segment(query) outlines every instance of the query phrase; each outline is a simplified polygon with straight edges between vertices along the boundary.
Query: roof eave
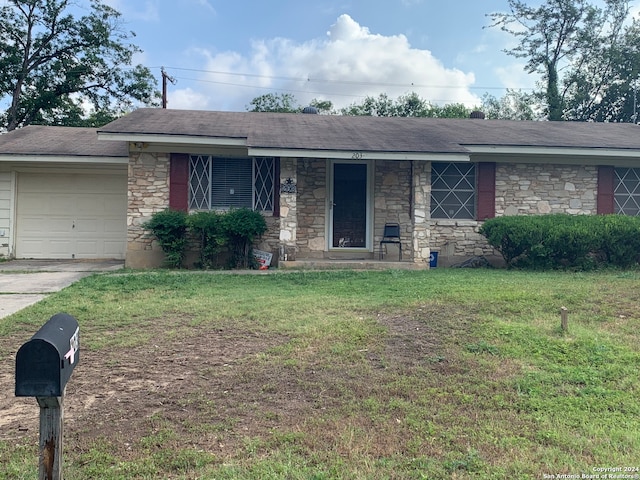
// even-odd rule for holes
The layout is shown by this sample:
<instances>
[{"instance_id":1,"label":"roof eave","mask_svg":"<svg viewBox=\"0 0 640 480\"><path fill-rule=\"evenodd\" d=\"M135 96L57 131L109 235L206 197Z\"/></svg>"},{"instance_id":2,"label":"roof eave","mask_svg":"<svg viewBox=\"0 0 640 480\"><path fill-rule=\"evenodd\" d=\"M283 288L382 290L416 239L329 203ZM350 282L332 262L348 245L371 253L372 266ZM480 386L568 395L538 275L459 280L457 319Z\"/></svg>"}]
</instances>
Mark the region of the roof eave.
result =
<instances>
[{"instance_id":1,"label":"roof eave","mask_svg":"<svg viewBox=\"0 0 640 480\"><path fill-rule=\"evenodd\" d=\"M469 162L471 157L467 154L462 152L396 152L370 151L346 150L310 149L291 149L256 147L248 147L248 155L254 157L315 158L324 158L342 160L384 160L401 161L405 160L420 161L436 161Z\"/></svg>"},{"instance_id":2,"label":"roof eave","mask_svg":"<svg viewBox=\"0 0 640 480\"><path fill-rule=\"evenodd\" d=\"M129 160L128 156L109 156L69 155L43 154L29 153L22 153L18 154L0 154L0 162L25 163L68 163L91 164L118 164L127 165Z\"/></svg>"},{"instance_id":3,"label":"roof eave","mask_svg":"<svg viewBox=\"0 0 640 480\"><path fill-rule=\"evenodd\" d=\"M473 154L481 154L531 156L562 156L597 157L635 158L640 160L640 150L636 149L626 149L599 147L554 147L532 146L509 146L487 145L465 145L463 146Z\"/></svg>"},{"instance_id":4,"label":"roof eave","mask_svg":"<svg viewBox=\"0 0 640 480\"><path fill-rule=\"evenodd\" d=\"M98 140L121 141L132 143L183 145L187 144L197 146L218 146L245 147L247 143L246 138L236 137L210 137L202 136L180 135L150 134L105 132L98 131Z\"/></svg>"}]
</instances>

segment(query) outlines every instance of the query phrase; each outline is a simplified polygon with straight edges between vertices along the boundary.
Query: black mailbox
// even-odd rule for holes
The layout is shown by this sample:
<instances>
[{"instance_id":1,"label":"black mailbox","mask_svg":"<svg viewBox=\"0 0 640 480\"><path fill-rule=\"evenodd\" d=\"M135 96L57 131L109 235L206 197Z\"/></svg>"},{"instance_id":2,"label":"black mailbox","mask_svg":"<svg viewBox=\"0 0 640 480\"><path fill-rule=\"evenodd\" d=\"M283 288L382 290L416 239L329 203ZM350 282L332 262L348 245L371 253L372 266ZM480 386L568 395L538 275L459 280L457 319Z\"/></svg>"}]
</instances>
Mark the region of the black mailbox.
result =
<instances>
[{"instance_id":1,"label":"black mailbox","mask_svg":"<svg viewBox=\"0 0 640 480\"><path fill-rule=\"evenodd\" d=\"M73 317L65 313L59 313L50 318L30 340L21 346L16 356L15 396L58 397L63 395L66 384L79 360L79 328L77 320Z\"/></svg>"}]
</instances>

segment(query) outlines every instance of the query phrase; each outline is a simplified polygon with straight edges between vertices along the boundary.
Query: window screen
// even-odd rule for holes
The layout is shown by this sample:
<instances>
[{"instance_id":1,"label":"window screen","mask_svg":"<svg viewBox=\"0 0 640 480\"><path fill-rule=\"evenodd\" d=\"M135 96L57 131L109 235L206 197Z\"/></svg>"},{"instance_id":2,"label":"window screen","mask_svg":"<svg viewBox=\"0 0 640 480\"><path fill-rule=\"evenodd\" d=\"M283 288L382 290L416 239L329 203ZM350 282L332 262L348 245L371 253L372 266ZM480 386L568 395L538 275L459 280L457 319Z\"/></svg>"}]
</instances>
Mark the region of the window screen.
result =
<instances>
[{"instance_id":1,"label":"window screen","mask_svg":"<svg viewBox=\"0 0 640 480\"><path fill-rule=\"evenodd\" d=\"M640 216L640 169L630 168L615 168L614 211L617 213L633 216Z\"/></svg>"},{"instance_id":2,"label":"window screen","mask_svg":"<svg viewBox=\"0 0 640 480\"><path fill-rule=\"evenodd\" d=\"M476 208L476 168L475 164L463 163L451 163L433 162L431 177L431 217L443 219L474 219Z\"/></svg>"},{"instance_id":3,"label":"window screen","mask_svg":"<svg viewBox=\"0 0 640 480\"><path fill-rule=\"evenodd\" d=\"M271 157L247 158L228 158L205 155L191 155L190 160L189 208L197 210L209 210L235 208L249 208L261 211L273 211L274 206L275 180L275 159Z\"/></svg>"}]
</instances>

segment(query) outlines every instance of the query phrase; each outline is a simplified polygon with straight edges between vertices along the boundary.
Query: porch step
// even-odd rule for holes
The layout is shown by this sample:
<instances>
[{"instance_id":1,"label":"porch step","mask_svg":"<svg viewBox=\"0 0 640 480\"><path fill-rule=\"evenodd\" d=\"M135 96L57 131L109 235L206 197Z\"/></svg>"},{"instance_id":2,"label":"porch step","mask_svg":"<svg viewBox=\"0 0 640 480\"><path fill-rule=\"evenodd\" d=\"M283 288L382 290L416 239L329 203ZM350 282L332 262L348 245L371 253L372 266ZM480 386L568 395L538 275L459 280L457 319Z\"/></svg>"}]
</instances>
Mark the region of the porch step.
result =
<instances>
[{"instance_id":1,"label":"porch step","mask_svg":"<svg viewBox=\"0 0 640 480\"><path fill-rule=\"evenodd\" d=\"M382 261L368 260L345 260L311 259L303 259L305 260L287 261L279 261L279 268L284 269L292 269L327 270L338 269L361 270L385 270L389 269L404 270L417 270L426 269L429 265L422 266L413 262Z\"/></svg>"}]
</instances>

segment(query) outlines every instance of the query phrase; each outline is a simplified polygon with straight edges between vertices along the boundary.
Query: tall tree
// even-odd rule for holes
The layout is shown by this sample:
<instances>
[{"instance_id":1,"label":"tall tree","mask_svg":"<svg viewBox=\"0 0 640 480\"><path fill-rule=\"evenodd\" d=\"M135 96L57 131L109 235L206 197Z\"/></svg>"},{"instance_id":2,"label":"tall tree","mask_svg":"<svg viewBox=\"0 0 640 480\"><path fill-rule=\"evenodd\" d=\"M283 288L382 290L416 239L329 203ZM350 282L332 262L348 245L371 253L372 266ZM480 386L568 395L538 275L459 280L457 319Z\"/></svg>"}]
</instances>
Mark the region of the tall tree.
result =
<instances>
[{"instance_id":1,"label":"tall tree","mask_svg":"<svg viewBox=\"0 0 640 480\"><path fill-rule=\"evenodd\" d=\"M624 25L619 32L612 32L616 41L601 42L598 49L587 58L580 58L564 79L565 99L565 118L569 120L596 121L637 122L640 108L638 93L640 86L640 24L635 19L630 23Z\"/></svg>"},{"instance_id":2,"label":"tall tree","mask_svg":"<svg viewBox=\"0 0 640 480\"><path fill-rule=\"evenodd\" d=\"M498 27L514 36L520 41L515 47L506 51L509 55L527 59L526 70L530 73L542 73L545 85L544 90L548 120L563 120L564 102L572 84L561 80L561 72L562 68L575 69L585 65L604 49L618 42L623 23L629 12L629 0L604 0L605 8L599 8L593 5L587 0L546 0L539 6L533 7L520 0L507 0L511 11L507 13L493 13L489 15L492 20L491 27Z\"/></svg>"},{"instance_id":3,"label":"tall tree","mask_svg":"<svg viewBox=\"0 0 640 480\"><path fill-rule=\"evenodd\" d=\"M120 115L138 103L156 106L159 95L154 86L156 82L150 70L140 65L132 66L133 56L141 50L129 42L135 34L122 30L121 13L98 0L88 0L83 7L86 14L75 17L73 12L80 12L77 3L69 0L8 0L0 8L0 98L6 99L9 107L1 116L2 125L7 131L30 124L86 125L103 124Z\"/></svg>"}]
</instances>

